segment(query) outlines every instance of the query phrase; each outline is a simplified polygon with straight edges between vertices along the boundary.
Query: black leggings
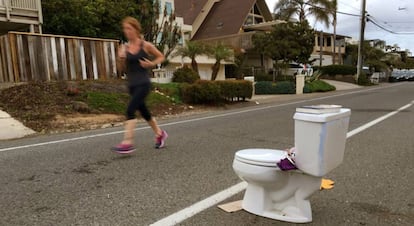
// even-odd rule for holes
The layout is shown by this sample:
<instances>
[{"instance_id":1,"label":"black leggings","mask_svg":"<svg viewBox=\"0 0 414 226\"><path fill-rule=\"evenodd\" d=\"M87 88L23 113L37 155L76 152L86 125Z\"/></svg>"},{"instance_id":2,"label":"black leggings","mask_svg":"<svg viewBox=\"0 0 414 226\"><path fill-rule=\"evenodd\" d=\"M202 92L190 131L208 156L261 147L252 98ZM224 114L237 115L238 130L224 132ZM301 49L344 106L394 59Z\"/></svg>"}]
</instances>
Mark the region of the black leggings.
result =
<instances>
[{"instance_id":1,"label":"black leggings","mask_svg":"<svg viewBox=\"0 0 414 226\"><path fill-rule=\"evenodd\" d=\"M150 121L152 118L151 114L148 109L145 102L146 97L148 96L151 90L151 84L146 84L142 85L129 87L129 91L131 98L130 102L127 109L127 113L126 115L128 120L132 120L136 118L136 116L135 112L138 110L142 116L146 121Z\"/></svg>"}]
</instances>

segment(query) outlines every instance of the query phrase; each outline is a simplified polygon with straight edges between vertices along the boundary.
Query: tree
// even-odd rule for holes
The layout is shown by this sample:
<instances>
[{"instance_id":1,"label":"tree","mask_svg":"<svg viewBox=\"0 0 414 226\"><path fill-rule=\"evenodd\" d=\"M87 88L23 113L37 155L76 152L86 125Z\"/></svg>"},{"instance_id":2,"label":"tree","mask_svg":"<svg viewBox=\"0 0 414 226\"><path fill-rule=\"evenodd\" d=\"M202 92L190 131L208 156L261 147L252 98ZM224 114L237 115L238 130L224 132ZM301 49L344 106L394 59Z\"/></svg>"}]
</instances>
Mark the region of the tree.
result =
<instances>
[{"instance_id":1,"label":"tree","mask_svg":"<svg viewBox=\"0 0 414 226\"><path fill-rule=\"evenodd\" d=\"M309 59L313 51L315 40L315 34L313 29L311 29L307 21L300 23L294 23L290 22L273 26L273 30L269 33L261 33L253 35L253 42L256 49L261 53L273 59L276 63L276 68L279 69L279 62L282 62L281 67L292 61L300 63L309 63Z\"/></svg>"},{"instance_id":2,"label":"tree","mask_svg":"<svg viewBox=\"0 0 414 226\"><path fill-rule=\"evenodd\" d=\"M153 9L152 9L154 13L150 13L151 18L144 17L140 20L148 22L146 29L144 26L145 35L145 39L155 43L157 47L160 51L164 53L166 59L174 50L179 43L182 37L181 34L181 29L176 21L176 17L175 12L168 12L168 10L165 6L162 11L160 5L160 1L153 1ZM151 10L148 11L151 12Z\"/></svg>"},{"instance_id":3,"label":"tree","mask_svg":"<svg viewBox=\"0 0 414 226\"><path fill-rule=\"evenodd\" d=\"M381 71L387 69L388 67L386 62L387 56L385 52L379 48L378 48L371 46L370 42L366 40L363 44L364 46L363 59L364 65L368 66L376 71ZM347 45L346 50L346 55L350 58L353 65L355 66L357 65L358 55L358 45ZM378 43L381 44L382 46L382 43Z\"/></svg>"},{"instance_id":4,"label":"tree","mask_svg":"<svg viewBox=\"0 0 414 226\"><path fill-rule=\"evenodd\" d=\"M100 38L123 39L121 25L120 23L124 17L131 16L137 18L141 23L144 33L144 38L153 43L168 57L179 42L181 38L181 31L176 22L174 12L167 12L166 8L160 9L160 1L148 0L120 0L116 1L100 0L43 0L42 4L44 20L44 31L48 33L64 35L94 37Z\"/></svg>"},{"instance_id":5,"label":"tree","mask_svg":"<svg viewBox=\"0 0 414 226\"><path fill-rule=\"evenodd\" d=\"M307 20L307 16L311 15L315 17L317 21L324 23L329 28L331 13L333 9L334 4L329 0L279 0L274 9L275 14L277 19L281 19L283 20L290 21L292 18L297 17L300 23L301 23Z\"/></svg>"},{"instance_id":6,"label":"tree","mask_svg":"<svg viewBox=\"0 0 414 226\"><path fill-rule=\"evenodd\" d=\"M214 81L216 80L219 72L222 61L227 61L231 60L234 56L234 51L230 48L225 45L224 45L220 43L208 48L208 55L214 58L215 58L216 62L215 63L212 67L212 75L211 80Z\"/></svg>"},{"instance_id":7,"label":"tree","mask_svg":"<svg viewBox=\"0 0 414 226\"><path fill-rule=\"evenodd\" d=\"M174 55L176 56L180 56L183 58L187 57L191 59L191 66L194 71L198 73L199 73L198 66L196 59L197 56L206 55L207 51L206 47L203 43L194 41L187 41L185 46L179 47L177 50Z\"/></svg>"}]
</instances>

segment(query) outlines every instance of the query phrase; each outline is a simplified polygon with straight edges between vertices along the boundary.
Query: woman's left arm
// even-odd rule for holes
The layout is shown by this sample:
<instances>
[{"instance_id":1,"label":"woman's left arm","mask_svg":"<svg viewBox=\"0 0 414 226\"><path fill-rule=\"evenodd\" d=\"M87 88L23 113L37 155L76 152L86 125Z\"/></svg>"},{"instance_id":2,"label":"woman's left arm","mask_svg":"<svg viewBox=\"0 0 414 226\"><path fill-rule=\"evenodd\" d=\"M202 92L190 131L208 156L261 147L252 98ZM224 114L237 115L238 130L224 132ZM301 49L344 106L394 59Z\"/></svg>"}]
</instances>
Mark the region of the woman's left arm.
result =
<instances>
[{"instance_id":1,"label":"woman's left arm","mask_svg":"<svg viewBox=\"0 0 414 226\"><path fill-rule=\"evenodd\" d=\"M146 42L144 46L144 49L149 55L154 56L154 60L150 61L149 59L140 60L140 63L142 67L147 68L152 68L159 64L163 63L165 59L165 57L152 43Z\"/></svg>"}]
</instances>

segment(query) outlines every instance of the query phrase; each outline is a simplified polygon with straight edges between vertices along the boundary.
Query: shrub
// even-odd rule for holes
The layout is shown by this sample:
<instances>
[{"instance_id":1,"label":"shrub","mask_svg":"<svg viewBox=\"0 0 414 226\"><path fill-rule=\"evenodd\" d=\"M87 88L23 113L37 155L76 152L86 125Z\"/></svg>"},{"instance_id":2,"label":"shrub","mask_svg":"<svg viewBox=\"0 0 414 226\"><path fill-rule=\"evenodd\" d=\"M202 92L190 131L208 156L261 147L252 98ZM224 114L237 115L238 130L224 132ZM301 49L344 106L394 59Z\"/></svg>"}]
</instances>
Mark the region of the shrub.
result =
<instances>
[{"instance_id":1,"label":"shrub","mask_svg":"<svg viewBox=\"0 0 414 226\"><path fill-rule=\"evenodd\" d=\"M214 103L220 101L221 97L220 87L216 82L203 80L200 80L195 83L190 85L191 84L184 84L181 89L182 97L182 98L186 103L199 104L209 104Z\"/></svg>"},{"instance_id":2,"label":"shrub","mask_svg":"<svg viewBox=\"0 0 414 226\"><path fill-rule=\"evenodd\" d=\"M316 81L308 82L306 83L304 89L304 93L322 92L327 92L336 90L336 87L329 84L324 81L320 80L314 80Z\"/></svg>"},{"instance_id":3,"label":"shrub","mask_svg":"<svg viewBox=\"0 0 414 226\"><path fill-rule=\"evenodd\" d=\"M271 81L272 83L273 79L273 75L271 75L264 73L258 73L260 74L255 75L255 81L258 82L267 81Z\"/></svg>"},{"instance_id":4,"label":"shrub","mask_svg":"<svg viewBox=\"0 0 414 226\"><path fill-rule=\"evenodd\" d=\"M325 66L319 69L323 75L335 76L336 75L353 75L357 73L357 68L353 66L347 65L328 65L330 66Z\"/></svg>"},{"instance_id":5,"label":"shrub","mask_svg":"<svg viewBox=\"0 0 414 226\"><path fill-rule=\"evenodd\" d=\"M243 80L234 80L232 81L216 81L216 84L220 87L221 97L227 100L231 100L232 102L236 97L238 101L239 100L241 99L243 100L252 98L253 92L253 87L252 82Z\"/></svg>"},{"instance_id":6,"label":"shrub","mask_svg":"<svg viewBox=\"0 0 414 226\"><path fill-rule=\"evenodd\" d=\"M368 86L372 85L371 81L370 81L365 73L362 73L358 78L357 84L361 86Z\"/></svg>"},{"instance_id":7,"label":"shrub","mask_svg":"<svg viewBox=\"0 0 414 226\"><path fill-rule=\"evenodd\" d=\"M308 93L312 93L312 91L311 87L308 82L306 83L305 84L305 85L303 89L303 93L307 94Z\"/></svg>"},{"instance_id":8,"label":"shrub","mask_svg":"<svg viewBox=\"0 0 414 226\"><path fill-rule=\"evenodd\" d=\"M255 93L259 95L264 94L295 94L296 92L295 84L292 82L288 81L284 81L282 82L275 83L269 82L257 82L255 86Z\"/></svg>"},{"instance_id":9,"label":"shrub","mask_svg":"<svg viewBox=\"0 0 414 226\"><path fill-rule=\"evenodd\" d=\"M153 83L153 85L152 86L154 90L157 90L162 93L171 98L172 98L173 101L178 104L182 103L181 94L181 84L179 83L169 83L165 84Z\"/></svg>"},{"instance_id":10,"label":"shrub","mask_svg":"<svg viewBox=\"0 0 414 226\"><path fill-rule=\"evenodd\" d=\"M200 77L196 72L189 68L185 66L185 67L178 69L174 72L172 81L175 83L187 83L192 84L196 82L198 80L200 80Z\"/></svg>"}]
</instances>

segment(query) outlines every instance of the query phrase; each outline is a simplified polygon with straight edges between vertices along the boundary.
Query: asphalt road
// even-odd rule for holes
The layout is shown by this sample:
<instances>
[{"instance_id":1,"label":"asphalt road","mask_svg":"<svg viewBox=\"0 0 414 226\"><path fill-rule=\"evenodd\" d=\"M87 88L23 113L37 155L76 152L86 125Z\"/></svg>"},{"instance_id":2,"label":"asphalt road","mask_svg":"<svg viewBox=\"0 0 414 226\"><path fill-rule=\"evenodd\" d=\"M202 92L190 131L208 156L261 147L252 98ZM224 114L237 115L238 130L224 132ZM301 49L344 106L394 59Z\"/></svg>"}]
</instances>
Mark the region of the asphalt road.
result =
<instances>
[{"instance_id":1,"label":"asphalt road","mask_svg":"<svg viewBox=\"0 0 414 226\"><path fill-rule=\"evenodd\" d=\"M262 105L182 118L163 122L170 135L167 148L160 151L153 149L153 134L142 124L136 135L139 151L129 157L120 157L110 152L109 148L121 139L120 128L30 138L0 143L0 225L148 225L207 197L240 182L231 167L234 154L237 150L252 147L285 149L293 145L293 114L296 107L306 104L329 103L342 105L352 109L350 130L354 129L414 101L414 83L402 83L397 85L369 88L355 93L346 92L323 94L327 98L293 103L275 100ZM412 107L347 140L345 162L326 177L336 181L334 190L317 192L311 198L314 222L309 225L414 225L414 124L414 108ZM242 211L230 214L213 207L185 221L180 225L292 225L258 217ZM226 201L239 200L242 194L238 194ZM52 142L63 139L73 139L56 143ZM305 100L315 96L303 96ZM50 142L37 146L32 144ZM22 145L30 145L25 148L18 148Z\"/></svg>"}]
</instances>

